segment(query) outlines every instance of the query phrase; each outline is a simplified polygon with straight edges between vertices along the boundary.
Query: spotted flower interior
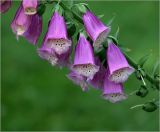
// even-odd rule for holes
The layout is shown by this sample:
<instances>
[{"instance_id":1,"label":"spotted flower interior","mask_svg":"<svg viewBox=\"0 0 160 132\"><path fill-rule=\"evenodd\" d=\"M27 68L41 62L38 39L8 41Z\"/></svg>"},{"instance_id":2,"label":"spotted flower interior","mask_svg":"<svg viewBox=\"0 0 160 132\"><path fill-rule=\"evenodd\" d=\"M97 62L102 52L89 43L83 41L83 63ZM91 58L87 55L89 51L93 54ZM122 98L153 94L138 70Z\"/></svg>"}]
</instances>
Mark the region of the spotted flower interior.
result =
<instances>
[{"instance_id":1,"label":"spotted flower interior","mask_svg":"<svg viewBox=\"0 0 160 132\"><path fill-rule=\"evenodd\" d=\"M96 72L98 72L99 68L98 66L90 64L84 64L82 65L75 65L73 68L75 71L76 72L81 75L89 78L92 79Z\"/></svg>"},{"instance_id":2,"label":"spotted flower interior","mask_svg":"<svg viewBox=\"0 0 160 132\"><path fill-rule=\"evenodd\" d=\"M46 47L51 48L58 54L62 54L68 51L71 45L71 41L70 40L62 39L50 39L47 44Z\"/></svg>"},{"instance_id":3,"label":"spotted flower interior","mask_svg":"<svg viewBox=\"0 0 160 132\"><path fill-rule=\"evenodd\" d=\"M121 69L116 71L111 74L109 78L110 80L116 83L124 82L128 79L129 75L130 75L135 71L131 68L123 68Z\"/></svg>"},{"instance_id":4,"label":"spotted flower interior","mask_svg":"<svg viewBox=\"0 0 160 132\"><path fill-rule=\"evenodd\" d=\"M36 12L36 8L28 7L29 8L25 8L25 14L29 15L33 15L36 14L37 10Z\"/></svg>"},{"instance_id":5,"label":"spotted flower interior","mask_svg":"<svg viewBox=\"0 0 160 132\"><path fill-rule=\"evenodd\" d=\"M103 95L103 98L111 102L111 103L115 103L126 99L128 97L124 94L120 93L113 93L111 94L107 94Z\"/></svg>"}]
</instances>

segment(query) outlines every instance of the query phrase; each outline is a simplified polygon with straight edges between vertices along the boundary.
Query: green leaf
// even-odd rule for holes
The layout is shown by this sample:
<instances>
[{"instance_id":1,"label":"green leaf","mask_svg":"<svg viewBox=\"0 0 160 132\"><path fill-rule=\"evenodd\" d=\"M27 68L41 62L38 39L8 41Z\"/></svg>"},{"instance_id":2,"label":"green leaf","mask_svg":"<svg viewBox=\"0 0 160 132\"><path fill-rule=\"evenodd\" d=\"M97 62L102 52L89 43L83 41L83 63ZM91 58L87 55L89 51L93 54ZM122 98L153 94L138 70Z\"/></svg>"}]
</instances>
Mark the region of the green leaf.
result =
<instances>
[{"instance_id":1,"label":"green leaf","mask_svg":"<svg viewBox=\"0 0 160 132\"><path fill-rule=\"evenodd\" d=\"M131 49L120 46L120 49L125 52L130 52L131 50Z\"/></svg>"},{"instance_id":2,"label":"green leaf","mask_svg":"<svg viewBox=\"0 0 160 132\"><path fill-rule=\"evenodd\" d=\"M145 55L141 58L140 59L138 62L138 63L142 68L145 63L149 58L151 54L152 53L149 53Z\"/></svg>"},{"instance_id":3,"label":"green leaf","mask_svg":"<svg viewBox=\"0 0 160 132\"><path fill-rule=\"evenodd\" d=\"M148 102L144 104L142 108L143 110L147 112L151 112L155 111L158 107L154 102Z\"/></svg>"},{"instance_id":4,"label":"green leaf","mask_svg":"<svg viewBox=\"0 0 160 132\"><path fill-rule=\"evenodd\" d=\"M71 9L74 4L74 0L68 0L63 2L66 4L70 9Z\"/></svg>"},{"instance_id":5,"label":"green leaf","mask_svg":"<svg viewBox=\"0 0 160 132\"><path fill-rule=\"evenodd\" d=\"M98 15L99 20L100 19L104 17L104 14L100 14L102 15Z\"/></svg>"},{"instance_id":6,"label":"green leaf","mask_svg":"<svg viewBox=\"0 0 160 132\"><path fill-rule=\"evenodd\" d=\"M107 37L107 38L112 40L114 44L118 45L118 41L116 37L115 39L115 37L110 35L110 36Z\"/></svg>"},{"instance_id":7,"label":"green leaf","mask_svg":"<svg viewBox=\"0 0 160 132\"><path fill-rule=\"evenodd\" d=\"M61 15L63 15L64 12L63 9L59 4L59 2L55 7L54 11L56 11Z\"/></svg>"},{"instance_id":8,"label":"green leaf","mask_svg":"<svg viewBox=\"0 0 160 132\"><path fill-rule=\"evenodd\" d=\"M159 72L160 61L158 60L154 66L152 71L152 75L155 76L157 71Z\"/></svg>"},{"instance_id":9,"label":"green leaf","mask_svg":"<svg viewBox=\"0 0 160 132\"><path fill-rule=\"evenodd\" d=\"M46 5L44 4L39 4L38 7L37 12L39 16L42 16L44 13L46 9Z\"/></svg>"},{"instance_id":10,"label":"green leaf","mask_svg":"<svg viewBox=\"0 0 160 132\"><path fill-rule=\"evenodd\" d=\"M115 15L107 22L107 26L111 26L111 25L113 22L116 16Z\"/></svg>"},{"instance_id":11,"label":"green leaf","mask_svg":"<svg viewBox=\"0 0 160 132\"><path fill-rule=\"evenodd\" d=\"M45 1L49 4L51 4L55 1L53 0L47 0Z\"/></svg>"},{"instance_id":12,"label":"green leaf","mask_svg":"<svg viewBox=\"0 0 160 132\"><path fill-rule=\"evenodd\" d=\"M118 41L119 31L119 25L117 29L117 30L114 36L115 36L115 37Z\"/></svg>"},{"instance_id":13,"label":"green leaf","mask_svg":"<svg viewBox=\"0 0 160 132\"><path fill-rule=\"evenodd\" d=\"M77 3L79 4L74 4L72 7L72 9L76 9L76 10L79 14L83 14L86 13L87 10L90 10L89 6L87 5L89 4L83 3Z\"/></svg>"}]
</instances>

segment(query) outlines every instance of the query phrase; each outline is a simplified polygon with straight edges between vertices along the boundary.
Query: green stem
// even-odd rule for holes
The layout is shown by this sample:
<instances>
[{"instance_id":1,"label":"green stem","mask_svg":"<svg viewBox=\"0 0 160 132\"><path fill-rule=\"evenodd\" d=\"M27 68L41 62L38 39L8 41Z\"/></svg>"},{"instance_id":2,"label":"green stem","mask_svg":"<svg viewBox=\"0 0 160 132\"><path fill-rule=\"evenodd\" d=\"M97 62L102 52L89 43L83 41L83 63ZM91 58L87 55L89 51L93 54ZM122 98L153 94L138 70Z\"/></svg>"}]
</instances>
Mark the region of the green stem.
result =
<instances>
[{"instance_id":1,"label":"green stem","mask_svg":"<svg viewBox=\"0 0 160 132\"><path fill-rule=\"evenodd\" d=\"M73 14L74 18L82 24L83 24L83 21L81 17L76 13L69 8L62 2L60 2L60 6L65 10L69 11ZM158 90L159 88L159 82L160 84L159 80L155 80L152 76L146 73L146 78L151 84L155 85ZM130 56L127 55L129 54L124 53L124 54L130 65L136 69L138 69L138 65L139 66Z\"/></svg>"},{"instance_id":2,"label":"green stem","mask_svg":"<svg viewBox=\"0 0 160 132\"><path fill-rule=\"evenodd\" d=\"M65 10L69 11L73 14L74 18L82 24L83 24L83 20L81 18L78 14L74 12L69 8L62 2L60 2L60 6Z\"/></svg>"}]
</instances>

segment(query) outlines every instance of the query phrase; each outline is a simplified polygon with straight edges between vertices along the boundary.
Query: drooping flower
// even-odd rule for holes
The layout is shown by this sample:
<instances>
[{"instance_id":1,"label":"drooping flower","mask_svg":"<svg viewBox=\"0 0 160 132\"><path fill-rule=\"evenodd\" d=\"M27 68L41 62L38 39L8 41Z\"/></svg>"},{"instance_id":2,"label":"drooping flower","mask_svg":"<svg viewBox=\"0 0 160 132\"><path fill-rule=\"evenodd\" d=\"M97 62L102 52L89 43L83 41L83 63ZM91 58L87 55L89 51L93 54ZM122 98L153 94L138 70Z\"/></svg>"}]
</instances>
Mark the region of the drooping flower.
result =
<instances>
[{"instance_id":1,"label":"drooping flower","mask_svg":"<svg viewBox=\"0 0 160 132\"><path fill-rule=\"evenodd\" d=\"M38 0L23 0L23 4L22 2L23 5L24 13L28 15L33 15L37 13L37 10Z\"/></svg>"},{"instance_id":2,"label":"drooping flower","mask_svg":"<svg viewBox=\"0 0 160 132\"><path fill-rule=\"evenodd\" d=\"M123 89L123 85L120 83L115 83L109 80L109 75L107 70L105 77L104 84L103 94L103 98L110 101L110 102L114 103L118 102L127 98L127 97L124 92Z\"/></svg>"},{"instance_id":3,"label":"drooping flower","mask_svg":"<svg viewBox=\"0 0 160 132\"><path fill-rule=\"evenodd\" d=\"M128 63L125 57L121 51L114 43L110 42L108 45L107 55L107 59L109 70L109 78L110 80L116 82L114 83L119 83L124 82L128 79L129 75L131 75L134 71L134 70Z\"/></svg>"},{"instance_id":4,"label":"drooping flower","mask_svg":"<svg viewBox=\"0 0 160 132\"><path fill-rule=\"evenodd\" d=\"M89 42L88 42L83 34L80 34L80 35L77 46L76 45L74 60L73 69L77 74L87 77L88 79L92 79L96 72L98 72L99 68L99 66L96 66L95 63L93 51L93 49Z\"/></svg>"},{"instance_id":5,"label":"drooping flower","mask_svg":"<svg viewBox=\"0 0 160 132\"><path fill-rule=\"evenodd\" d=\"M39 37L41 33L42 29L42 18L37 14L30 16L26 15L24 12L22 5L20 5L19 9L18 9L14 18L11 24L11 27L13 31L17 36L18 38L18 36L22 36L26 38L30 43L36 44Z\"/></svg>"},{"instance_id":6,"label":"drooping flower","mask_svg":"<svg viewBox=\"0 0 160 132\"><path fill-rule=\"evenodd\" d=\"M58 54L59 54L59 55L64 53L68 51L71 46L71 40L69 40L67 34L67 30L65 22L63 17L58 14L60 13L56 12L55 12L50 21L50 23L48 29L48 34L46 39L47 39L46 43L45 43L47 48L51 48L52 49Z\"/></svg>"},{"instance_id":7,"label":"drooping flower","mask_svg":"<svg viewBox=\"0 0 160 132\"><path fill-rule=\"evenodd\" d=\"M38 53L41 58L46 60L50 63L51 63L52 66L56 66L56 65L61 67L65 66L69 67L70 65L70 56L72 51L72 47L73 46L69 47L68 51L62 54L60 54L60 55L55 52L52 48L46 47L47 40L48 36L48 32L47 32L43 40L43 42L42 47L38 49Z\"/></svg>"},{"instance_id":8,"label":"drooping flower","mask_svg":"<svg viewBox=\"0 0 160 132\"><path fill-rule=\"evenodd\" d=\"M23 35L30 43L36 44L40 35L42 31L42 19L38 14L34 14L36 15L33 15L31 19L31 23L28 29Z\"/></svg>"},{"instance_id":9,"label":"drooping flower","mask_svg":"<svg viewBox=\"0 0 160 132\"><path fill-rule=\"evenodd\" d=\"M102 63L101 63L99 58L97 56L95 59L95 64L100 67L98 72L94 75L93 79L88 80L88 83L94 88L99 89L103 89L104 82L105 72L106 70Z\"/></svg>"},{"instance_id":10,"label":"drooping flower","mask_svg":"<svg viewBox=\"0 0 160 132\"><path fill-rule=\"evenodd\" d=\"M38 48L38 53L41 58L48 61L52 66L54 66L58 64L58 59L54 52L53 53L52 49L47 48L43 46L39 49Z\"/></svg>"},{"instance_id":11,"label":"drooping flower","mask_svg":"<svg viewBox=\"0 0 160 132\"><path fill-rule=\"evenodd\" d=\"M104 25L92 12L88 11L83 15L83 20L85 28L87 32L87 33L93 41L93 45L96 50L100 50L102 46L102 44L105 40L110 30L110 28Z\"/></svg>"},{"instance_id":12,"label":"drooping flower","mask_svg":"<svg viewBox=\"0 0 160 132\"><path fill-rule=\"evenodd\" d=\"M19 9L18 9L14 18L11 24L11 27L14 33L16 33L19 37L19 35L23 35L28 29L30 25L31 21L31 17L27 15L24 14L24 11L22 6L20 5Z\"/></svg>"},{"instance_id":13,"label":"drooping flower","mask_svg":"<svg viewBox=\"0 0 160 132\"><path fill-rule=\"evenodd\" d=\"M88 85L86 81L86 78L72 71L67 75L68 79L72 80L74 84L75 82L76 85L80 85L83 91L87 91L88 89Z\"/></svg>"},{"instance_id":14,"label":"drooping flower","mask_svg":"<svg viewBox=\"0 0 160 132\"><path fill-rule=\"evenodd\" d=\"M4 12L8 11L12 4L12 0L1 0L0 3L0 13L6 13Z\"/></svg>"}]
</instances>

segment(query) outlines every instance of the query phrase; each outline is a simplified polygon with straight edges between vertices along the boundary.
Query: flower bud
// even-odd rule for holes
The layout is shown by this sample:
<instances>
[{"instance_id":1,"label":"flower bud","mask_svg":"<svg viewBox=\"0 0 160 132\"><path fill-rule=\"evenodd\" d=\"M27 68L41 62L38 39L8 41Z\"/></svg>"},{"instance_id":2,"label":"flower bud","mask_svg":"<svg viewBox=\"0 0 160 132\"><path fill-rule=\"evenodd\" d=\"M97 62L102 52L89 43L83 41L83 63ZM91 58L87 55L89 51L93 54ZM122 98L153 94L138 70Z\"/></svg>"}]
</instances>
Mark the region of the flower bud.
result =
<instances>
[{"instance_id":1,"label":"flower bud","mask_svg":"<svg viewBox=\"0 0 160 132\"><path fill-rule=\"evenodd\" d=\"M141 87L136 93L137 96L144 97L148 94L148 88L147 90L146 86L142 85Z\"/></svg>"},{"instance_id":2,"label":"flower bud","mask_svg":"<svg viewBox=\"0 0 160 132\"><path fill-rule=\"evenodd\" d=\"M147 102L149 103L145 103L142 108L143 110L147 112L151 112L155 111L158 107L154 102Z\"/></svg>"}]
</instances>

